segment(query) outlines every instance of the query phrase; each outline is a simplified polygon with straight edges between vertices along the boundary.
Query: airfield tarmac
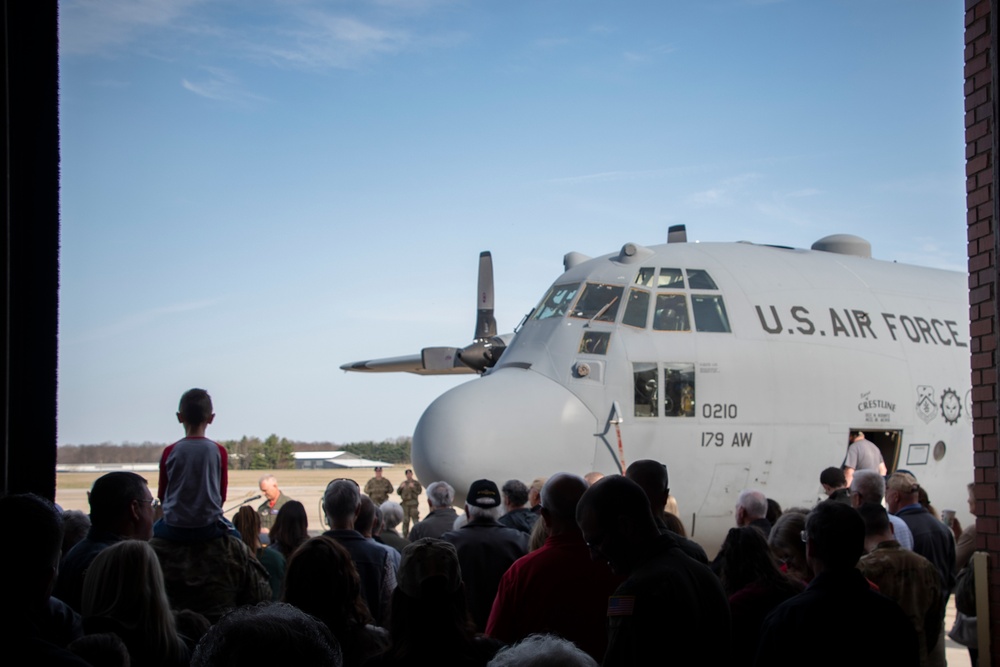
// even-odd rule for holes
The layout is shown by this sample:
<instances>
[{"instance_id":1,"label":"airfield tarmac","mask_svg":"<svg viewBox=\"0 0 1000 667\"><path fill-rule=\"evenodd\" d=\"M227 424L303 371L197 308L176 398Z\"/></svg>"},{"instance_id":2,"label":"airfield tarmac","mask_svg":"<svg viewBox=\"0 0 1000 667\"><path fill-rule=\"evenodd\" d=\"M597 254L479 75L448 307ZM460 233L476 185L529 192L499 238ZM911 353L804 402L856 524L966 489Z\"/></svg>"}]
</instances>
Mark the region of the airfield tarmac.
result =
<instances>
[{"instance_id":1,"label":"airfield tarmac","mask_svg":"<svg viewBox=\"0 0 1000 667\"><path fill-rule=\"evenodd\" d=\"M332 479L341 478L354 479L363 489L365 484L374 474L370 468L355 469L295 470L261 471L229 470L228 500L225 504L225 513L230 519L243 501L259 494L258 481L264 474L274 474L280 489L290 498L302 502L308 514L310 534L317 535L326 530L322 516L321 499L326 486ZM56 502L64 509L89 510L86 494L95 479L105 473L101 472L57 473ZM967 649L946 637L946 654L947 664L952 667L972 667ZM384 476L397 486L405 477L404 472L406 465L385 468ZM956 618L953 595L948 604L945 627L950 630ZM157 477L155 472L138 473L146 478L154 495L156 491ZM426 504L421 496L420 512L422 517L426 512ZM262 498L246 503L255 508L262 502ZM399 498L394 494L392 499L398 502Z\"/></svg>"},{"instance_id":2,"label":"airfield tarmac","mask_svg":"<svg viewBox=\"0 0 1000 667\"><path fill-rule=\"evenodd\" d=\"M244 500L260 494L258 483L264 474L274 474L281 492L290 498L302 502L308 514L310 533L317 535L327 529L323 522L321 503L323 493L330 480L338 478L354 479L362 489L374 473L371 468L355 469L291 470L264 471L258 470L229 470L227 500L224 506L226 516L231 519ZM86 494L95 479L105 472L87 472L83 473L57 473L56 502L65 509L76 509L89 512ZM385 468L385 477L397 485L403 481L405 466ZM149 483L151 493L156 494L157 472L139 472ZM247 503L255 509L265 500L261 498ZM421 515L426 513L426 504L422 502Z\"/></svg>"}]
</instances>

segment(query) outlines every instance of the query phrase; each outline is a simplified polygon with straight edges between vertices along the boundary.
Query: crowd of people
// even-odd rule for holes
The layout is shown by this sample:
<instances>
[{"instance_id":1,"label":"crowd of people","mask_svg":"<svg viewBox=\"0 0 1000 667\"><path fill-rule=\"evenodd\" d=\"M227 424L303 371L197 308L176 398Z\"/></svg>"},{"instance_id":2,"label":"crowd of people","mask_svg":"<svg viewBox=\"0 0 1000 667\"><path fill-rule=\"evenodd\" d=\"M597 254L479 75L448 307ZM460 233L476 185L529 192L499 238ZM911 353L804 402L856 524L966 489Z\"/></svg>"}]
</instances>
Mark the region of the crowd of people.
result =
<instances>
[{"instance_id":1,"label":"crowd of people","mask_svg":"<svg viewBox=\"0 0 1000 667\"><path fill-rule=\"evenodd\" d=\"M52 503L31 494L0 497L0 512L37 539L2 552L15 596L5 608L5 627L39 664L172 667L246 664L248 660L311 665L637 665L666 660L713 665L840 665L846 656L836 647L849 638L852 665L944 665L945 605L970 552L968 531L939 521L912 473L886 471L870 452L851 458L848 472L824 470L819 478L830 498L811 508L782 508L758 489L745 489L734 507L735 524L711 561L671 509L668 468L656 460L634 461L622 475L559 473L532 481L479 479L466 490L463 512L455 511L455 489L443 479L426 486L427 516L419 520L415 500L424 490L410 472L397 490L404 503L389 500L393 487L378 468L364 489L351 479L335 479L326 486L322 503L329 530L311 537L302 504L283 495L271 474L259 480L265 500L256 511L243 506L230 524L221 514L227 486L226 456L204 433L214 417L209 393L197 389L184 393L178 414L186 437L163 452L156 496L141 476L130 472L110 472L93 482L88 531L63 541L78 516L62 516Z\"/></svg>"}]
</instances>

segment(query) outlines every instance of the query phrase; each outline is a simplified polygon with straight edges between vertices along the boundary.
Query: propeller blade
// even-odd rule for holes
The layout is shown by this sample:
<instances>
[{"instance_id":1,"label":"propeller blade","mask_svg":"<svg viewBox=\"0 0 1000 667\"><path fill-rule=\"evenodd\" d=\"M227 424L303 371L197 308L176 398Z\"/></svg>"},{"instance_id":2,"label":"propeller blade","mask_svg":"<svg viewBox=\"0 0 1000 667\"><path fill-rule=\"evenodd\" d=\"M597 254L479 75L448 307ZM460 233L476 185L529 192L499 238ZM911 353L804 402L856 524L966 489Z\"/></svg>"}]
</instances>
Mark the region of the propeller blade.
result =
<instances>
[{"instance_id":1,"label":"propeller blade","mask_svg":"<svg viewBox=\"0 0 1000 667\"><path fill-rule=\"evenodd\" d=\"M476 372L459 361L455 360L458 354L457 348L426 348L419 354L353 362L341 365L340 368L345 371L374 373L407 372L422 375L439 375L470 374ZM450 366L443 362L444 355L431 351L432 360L428 366L425 354L429 351L444 350L452 351L453 359Z\"/></svg>"},{"instance_id":2,"label":"propeller blade","mask_svg":"<svg viewBox=\"0 0 1000 667\"><path fill-rule=\"evenodd\" d=\"M477 318L474 341L484 341L495 336L497 332L497 327L494 315L494 287L492 258L490 251L484 251L480 255L477 295Z\"/></svg>"},{"instance_id":3,"label":"propeller blade","mask_svg":"<svg viewBox=\"0 0 1000 667\"><path fill-rule=\"evenodd\" d=\"M341 366L341 370L359 372L408 372L421 375L441 375L483 373L496 364L514 334L497 335L497 327L494 315L494 287L492 257L488 250L480 254L478 282L476 331L473 342L464 348L446 347L433 347L423 348L420 354L353 362Z\"/></svg>"}]
</instances>

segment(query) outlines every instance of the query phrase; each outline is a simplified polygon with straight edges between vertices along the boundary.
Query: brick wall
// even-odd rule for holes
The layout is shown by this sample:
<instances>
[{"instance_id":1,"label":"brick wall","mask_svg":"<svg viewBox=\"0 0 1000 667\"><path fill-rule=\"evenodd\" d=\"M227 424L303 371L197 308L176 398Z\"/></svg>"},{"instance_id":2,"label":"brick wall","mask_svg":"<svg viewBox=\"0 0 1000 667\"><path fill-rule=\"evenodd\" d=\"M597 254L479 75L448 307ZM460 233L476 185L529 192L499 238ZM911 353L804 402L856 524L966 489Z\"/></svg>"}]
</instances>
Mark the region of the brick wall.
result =
<instances>
[{"instance_id":1,"label":"brick wall","mask_svg":"<svg viewBox=\"0 0 1000 667\"><path fill-rule=\"evenodd\" d=\"M997 320L997 247L994 160L994 77L996 46L994 39L998 0L965 0L965 108L968 241L972 369L975 484L978 549L990 551L992 666L1000 667L1000 528L1000 497L998 493L1000 457L998 453L998 418L997 333L1000 329Z\"/></svg>"}]
</instances>

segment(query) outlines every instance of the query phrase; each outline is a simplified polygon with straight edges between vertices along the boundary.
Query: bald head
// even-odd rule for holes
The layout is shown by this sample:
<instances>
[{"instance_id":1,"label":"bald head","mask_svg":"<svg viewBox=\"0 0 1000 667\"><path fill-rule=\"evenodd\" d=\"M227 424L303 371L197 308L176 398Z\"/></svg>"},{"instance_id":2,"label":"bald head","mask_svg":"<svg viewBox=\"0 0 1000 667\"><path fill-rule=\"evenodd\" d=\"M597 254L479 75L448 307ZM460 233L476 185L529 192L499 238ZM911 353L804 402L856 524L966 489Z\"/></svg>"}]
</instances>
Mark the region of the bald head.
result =
<instances>
[{"instance_id":1,"label":"bald head","mask_svg":"<svg viewBox=\"0 0 1000 667\"><path fill-rule=\"evenodd\" d=\"M580 499L589 486L584 479L578 476L566 473L559 473L549 478L542 488L540 493L542 509L542 516L550 530L550 534L555 534L571 530L578 530L576 523L576 509Z\"/></svg>"}]
</instances>

